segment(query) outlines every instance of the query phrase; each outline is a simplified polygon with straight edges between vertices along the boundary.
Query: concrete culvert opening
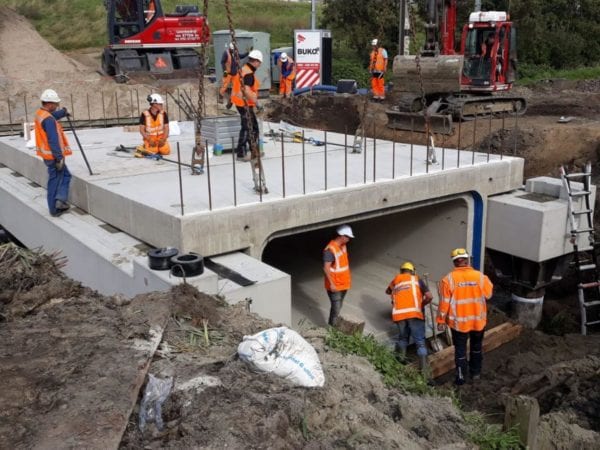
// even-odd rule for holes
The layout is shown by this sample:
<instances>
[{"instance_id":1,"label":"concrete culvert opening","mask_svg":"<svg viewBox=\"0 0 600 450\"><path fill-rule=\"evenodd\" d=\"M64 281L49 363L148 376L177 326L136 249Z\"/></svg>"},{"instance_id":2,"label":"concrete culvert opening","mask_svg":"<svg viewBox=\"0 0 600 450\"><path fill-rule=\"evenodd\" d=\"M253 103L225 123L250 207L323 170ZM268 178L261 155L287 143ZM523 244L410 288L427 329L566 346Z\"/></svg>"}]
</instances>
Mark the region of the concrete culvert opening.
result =
<instances>
[{"instance_id":1,"label":"concrete culvert opening","mask_svg":"<svg viewBox=\"0 0 600 450\"><path fill-rule=\"evenodd\" d=\"M467 200L461 197L429 205L420 205L400 211L391 211L382 215L355 221L339 221L351 224L355 237L348 245L352 275L352 286L344 301L341 315L365 321L365 333L372 333L379 339L394 336L395 330L391 317L390 297L385 294L386 288L405 260L413 262L419 275L428 274L432 292L437 297L435 283L452 268L449 254L452 248L466 245L469 228ZM291 275L292 281L292 324L294 328L302 328L313 325L326 327L329 310L329 302L323 285L322 250L335 235L336 223L323 228L274 238L268 243L263 253L263 261Z\"/></svg>"}]
</instances>

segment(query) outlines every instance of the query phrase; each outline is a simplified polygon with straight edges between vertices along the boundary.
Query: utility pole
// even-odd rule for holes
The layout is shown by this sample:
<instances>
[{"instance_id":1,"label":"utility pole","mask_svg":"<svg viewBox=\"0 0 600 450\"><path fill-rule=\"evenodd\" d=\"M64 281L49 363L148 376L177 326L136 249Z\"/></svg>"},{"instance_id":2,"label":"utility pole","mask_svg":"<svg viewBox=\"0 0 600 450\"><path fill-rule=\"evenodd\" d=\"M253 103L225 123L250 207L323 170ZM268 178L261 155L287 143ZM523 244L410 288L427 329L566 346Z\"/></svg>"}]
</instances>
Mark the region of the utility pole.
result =
<instances>
[{"instance_id":1,"label":"utility pole","mask_svg":"<svg viewBox=\"0 0 600 450\"><path fill-rule=\"evenodd\" d=\"M311 0L311 30L315 30L316 28L316 0Z\"/></svg>"}]
</instances>

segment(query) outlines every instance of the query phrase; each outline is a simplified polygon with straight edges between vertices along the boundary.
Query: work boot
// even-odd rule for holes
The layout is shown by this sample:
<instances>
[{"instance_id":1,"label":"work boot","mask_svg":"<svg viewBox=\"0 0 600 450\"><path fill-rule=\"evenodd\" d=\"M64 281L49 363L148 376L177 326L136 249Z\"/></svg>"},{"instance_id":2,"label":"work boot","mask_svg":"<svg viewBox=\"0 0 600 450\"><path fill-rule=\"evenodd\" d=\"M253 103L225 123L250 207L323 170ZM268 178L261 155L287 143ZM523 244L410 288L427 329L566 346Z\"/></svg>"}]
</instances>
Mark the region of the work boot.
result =
<instances>
[{"instance_id":1,"label":"work boot","mask_svg":"<svg viewBox=\"0 0 600 450\"><path fill-rule=\"evenodd\" d=\"M229 100L226 105L227 110L228 109L232 109L231 108L233 105L231 101L232 100Z\"/></svg>"},{"instance_id":2,"label":"work boot","mask_svg":"<svg viewBox=\"0 0 600 450\"><path fill-rule=\"evenodd\" d=\"M63 201L57 199L55 203L55 208L59 211L65 211L69 209L70 207L70 205Z\"/></svg>"}]
</instances>

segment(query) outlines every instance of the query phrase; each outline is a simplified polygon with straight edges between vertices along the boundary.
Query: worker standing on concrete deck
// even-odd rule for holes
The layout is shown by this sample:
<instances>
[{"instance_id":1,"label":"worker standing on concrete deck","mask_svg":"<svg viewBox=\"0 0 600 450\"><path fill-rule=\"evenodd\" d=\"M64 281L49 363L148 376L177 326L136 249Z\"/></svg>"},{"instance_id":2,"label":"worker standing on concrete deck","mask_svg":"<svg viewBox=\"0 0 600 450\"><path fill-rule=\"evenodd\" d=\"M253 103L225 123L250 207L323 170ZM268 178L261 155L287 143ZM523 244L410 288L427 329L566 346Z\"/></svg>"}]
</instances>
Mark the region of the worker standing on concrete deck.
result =
<instances>
[{"instance_id":1,"label":"worker standing on concrete deck","mask_svg":"<svg viewBox=\"0 0 600 450\"><path fill-rule=\"evenodd\" d=\"M457 248L450 253L455 268L440 281L440 291L441 297L437 316L438 330L442 332L447 324L451 329L455 350L455 360L456 370L455 385L465 384L468 367L472 380L479 380L482 367L482 346L487 317L486 301L492 297L493 286L488 277L481 272L474 269L469 265L469 255L464 248ZM467 363L467 343L470 339L469 361Z\"/></svg>"},{"instance_id":2,"label":"worker standing on concrete deck","mask_svg":"<svg viewBox=\"0 0 600 450\"><path fill-rule=\"evenodd\" d=\"M292 93L292 85L296 74L295 63L292 58L286 54L288 53L282 52L277 63L279 68L280 74L280 81L279 92L282 96L282 98L291 97Z\"/></svg>"},{"instance_id":3,"label":"worker standing on concrete deck","mask_svg":"<svg viewBox=\"0 0 600 450\"><path fill-rule=\"evenodd\" d=\"M258 50L252 50L248 56L248 61L233 78L233 83L231 101L235 104L241 119L241 127L236 151L238 160L250 160L246 155L251 140L258 146L259 134L259 129L255 111L258 106L258 95L260 84L258 78L255 73L262 63L263 59L262 53ZM252 136L249 134L252 129Z\"/></svg>"},{"instance_id":4,"label":"worker standing on concrete deck","mask_svg":"<svg viewBox=\"0 0 600 450\"><path fill-rule=\"evenodd\" d=\"M425 282L416 275L414 265L410 262L404 262L400 267L400 271L390 283L386 290L386 294L391 295L393 308L392 313L392 319L398 329L398 339L395 350L403 361L406 356L406 351L411 334L417 348L420 370L424 373L428 370L427 351L425 343L425 325L423 307L432 301L432 295Z\"/></svg>"},{"instance_id":5,"label":"worker standing on concrete deck","mask_svg":"<svg viewBox=\"0 0 600 450\"><path fill-rule=\"evenodd\" d=\"M139 130L144 142L143 147L143 151L136 151L135 157L142 157L144 153L170 155L170 146L167 141L169 134L169 121L167 113L163 109L164 100L160 94L152 94L147 97L150 107L141 114Z\"/></svg>"},{"instance_id":6,"label":"worker standing on concrete deck","mask_svg":"<svg viewBox=\"0 0 600 450\"><path fill-rule=\"evenodd\" d=\"M230 109L232 105L231 97L232 85L232 78L238 71L237 63L234 54L234 44L231 42L225 45L225 49L221 58L221 65L223 72L222 84L219 93L221 98L227 97L226 109ZM239 53L239 59L241 60L245 58L249 55L249 51L245 53Z\"/></svg>"},{"instance_id":7,"label":"worker standing on concrete deck","mask_svg":"<svg viewBox=\"0 0 600 450\"><path fill-rule=\"evenodd\" d=\"M59 109L60 98L54 90L48 89L42 93L40 98L42 105L35 114L34 125L36 148L36 154L44 159L48 171L47 200L50 214L55 218L69 209L69 205L67 204L71 175L65 163L65 157L72 154L69 144L62 127L58 120L68 115L66 108Z\"/></svg>"},{"instance_id":8,"label":"worker standing on concrete deck","mask_svg":"<svg viewBox=\"0 0 600 450\"><path fill-rule=\"evenodd\" d=\"M336 229L337 235L325 248L323 254L323 260L324 264L323 268L325 276L325 286L331 305L328 323L330 326L334 326L341 310L345 296L351 285L351 276L349 264L349 260L346 245L354 236L350 225L341 225Z\"/></svg>"},{"instance_id":9,"label":"worker standing on concrete deck","mask_svg":"<svg viewBox=\"0 0 600 450\"><path fill-rule=\"evenodd\" d=\"M378 39L373 39L371 43L372 45L372 50L370 56L369 70L371 75L371 86L373 94L373 99L377 101L383 101L385 98L384 76L387 69L388 59L387 50L381 47Z\"/></svg>"}]
</instances>

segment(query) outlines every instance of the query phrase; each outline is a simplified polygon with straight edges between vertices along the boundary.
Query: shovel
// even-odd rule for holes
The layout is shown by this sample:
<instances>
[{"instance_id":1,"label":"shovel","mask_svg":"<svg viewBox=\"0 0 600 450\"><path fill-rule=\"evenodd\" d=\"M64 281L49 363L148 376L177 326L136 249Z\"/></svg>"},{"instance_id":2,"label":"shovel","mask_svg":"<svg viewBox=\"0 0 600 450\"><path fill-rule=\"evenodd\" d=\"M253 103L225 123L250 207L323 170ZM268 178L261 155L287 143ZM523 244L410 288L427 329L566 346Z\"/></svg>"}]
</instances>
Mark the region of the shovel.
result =
<instances>
[{"instance_id":1,"label":"shovel","mask_svg":"<svg viewBox=\"0 0 600 450\"><path fill-rule=\"evenodd\" d=\"M430 302L429 305L431 321L432 331L432 337L431 346L434 353L440 352L443 348L442 344L437 340L435 321L433 306L433 302ZM428 274L423 274L423 279L427 287L429 287L428 278Z\"/></svg>"}]
</instances>

